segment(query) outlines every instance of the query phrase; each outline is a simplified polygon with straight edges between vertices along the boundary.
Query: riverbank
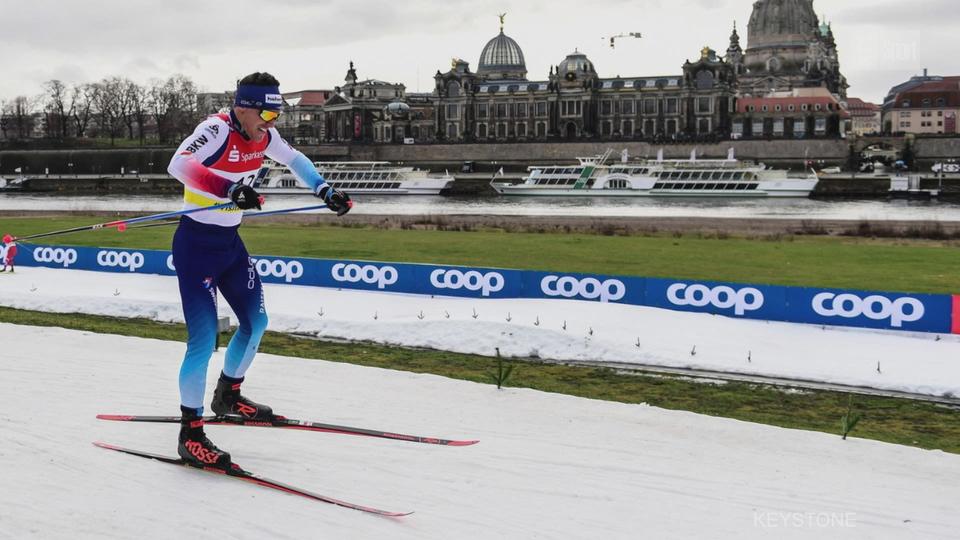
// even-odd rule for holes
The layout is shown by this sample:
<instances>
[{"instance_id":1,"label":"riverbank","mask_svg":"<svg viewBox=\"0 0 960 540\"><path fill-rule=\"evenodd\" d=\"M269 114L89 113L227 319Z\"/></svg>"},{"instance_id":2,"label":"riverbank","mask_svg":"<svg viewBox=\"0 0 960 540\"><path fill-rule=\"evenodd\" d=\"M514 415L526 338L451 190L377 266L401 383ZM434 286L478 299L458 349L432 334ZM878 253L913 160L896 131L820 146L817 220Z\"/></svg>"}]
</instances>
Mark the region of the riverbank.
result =
<instances>
[{"instance_id":1,"label":"riverbank","mask_svg":"<svg viewBox=\"0 0 960 540\"><path fill-rule=\"evenodd\" d=\"M164 174L145 175L118 176L78 175L50 175L25 178L16 191L26 193L47 193L60 195L123 194L164 195L175 195L182 192L182 183ZM810 196L819 199L862 199L881 200L904 195L890 192L891 183L889 178L852 177L821 179ZM443 194L454 196L471 196L496 195L490 185L493 175L484 173L463 173L454 175L455 181ZM936 190L939 194L939 199L949 201L960 201L960 176L954 175L941 179L931 173L922 177L919 186L920 190ZM519 182L523 173L509 173L497 177L498 181ZM914 193L918 196L926 196L926 193Z\"/></svg>"},{"instance_id":2,"label":"riverbank","mask_svg":"<svg viewBox=\"0 0 960 540\"><path fill-rule=\"evenodd\" d=\"M314 146L298 146L310 159L324 161L391 161L429 169L434 172L459 171L464 162L470 162L475 171L492 173L503 167L508 171L521 171L531 164L574 162L577 156L596 156L611 148L617 156L624 149L634 158L652 158L662 151L666 159L686 159L695 151L700 158L725 158L731 148L739 159L762 161L772 166L803 171L811 160L819 167L845 166L852 153L858 154L871 144L902 151L908 142L904 137L859 137L846 139L811 139L731 140L712 143L659 143L623 140L599 141L554 141L460 144L326 144ZM47 170L59 174L91 173L118 174L121 170L154 173L163 172L175 147L159 147L95 149L0 150L0 174L11 175L18 169L34 174ZM928 170L933 163L960 156L960 137L916 137L911 144L917 170Z\"/></svg>"},{"instance_id":3,"label":"riverbank","mask_svg":"<svg viewBox=\"0 0 960 540\"><path fill-rule=\"evenodd\" d=\"M290 225L319 225L346 228L370 228L386 230L463 231L499 231L515 233L562 233L613 236L681 235L720 239L735 237L749 239L778 239L791 236L824 236L942 240L960 240L960 221L908 220L834 219L683 217L668 216L640 217L537 216L472 214L418 215L392 214L351 214L341 217L326 213L267 215L256 220L256 224L272 223ZM140 216L142 212L16 210L4 212L3 218L54 219L88 218L92 221Z\"/></svg>"}]
</instances>

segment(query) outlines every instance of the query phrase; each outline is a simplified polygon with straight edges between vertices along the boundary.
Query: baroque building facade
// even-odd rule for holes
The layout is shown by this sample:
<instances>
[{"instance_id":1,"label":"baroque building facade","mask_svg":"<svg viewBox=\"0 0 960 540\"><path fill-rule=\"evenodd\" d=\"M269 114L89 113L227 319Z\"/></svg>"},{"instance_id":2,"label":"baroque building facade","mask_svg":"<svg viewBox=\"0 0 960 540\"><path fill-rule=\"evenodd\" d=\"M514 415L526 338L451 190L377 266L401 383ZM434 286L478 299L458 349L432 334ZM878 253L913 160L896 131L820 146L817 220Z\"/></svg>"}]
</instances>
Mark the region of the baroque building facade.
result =
<instances>
[{"instance_id":1,"label":"baroque building facade","mask_svg":"<svg viewBox=\"0 0 960 540\"><path fill-rule=\"evenodd\" d=\"M592 61L582 52L576 50L550 69L546 79L528 80L522 48L501 29L500 33L488 42L481 52L477 72L471 71L468 62L455 58L449 71L436 73L434 96L437 140L451 142L602 139L715 138L729 133L736 79L732 67L708 47L703 49L698 60L683 65L681 74L664 76L601 77Z\"/></svg>"},{"instance_id":2,"label":"baroque building facade","mask_svg":"<svg viewBox=\"0 0 960 540\"><path fill-rule=\"evenodd\" d=\"M401 143L411 140L425 142L433 142L435 131L433 98L428 94L407 93L405 85L374 79L359 80L353 61L350 61L343 85L335 88L333 93L323 105L323 131L322 140L329 142L372 142Z\"/></svg>"},{"instance_id":3,"label":"baroque building facade","mask_svg":"<svg viewBox=\"0 0 960 540\"><path fill-rule=\"evenodd\" d=\"M344 85L325 107L327 141L419 142L484 142L605 139L669 141L714 140L730 138L843 136L850 116L845 110L847 81L840 71L836 43L831 26L820 22L813 9L813 0L757 0L748 25L748 46L743 50L735 25L724 57L705 46L695 61L686 61L677 75L603 77L585 53L576 50L550 69L545 77L530 79L521 46L501 29L482 49L475 72L467 61L454 58L448 71L435 73L435 88L431 94L406 94L403 85L373 80L358 82L352 63ZM738 105L745 98L754 101Z\"/></svg>"}]
</instances>

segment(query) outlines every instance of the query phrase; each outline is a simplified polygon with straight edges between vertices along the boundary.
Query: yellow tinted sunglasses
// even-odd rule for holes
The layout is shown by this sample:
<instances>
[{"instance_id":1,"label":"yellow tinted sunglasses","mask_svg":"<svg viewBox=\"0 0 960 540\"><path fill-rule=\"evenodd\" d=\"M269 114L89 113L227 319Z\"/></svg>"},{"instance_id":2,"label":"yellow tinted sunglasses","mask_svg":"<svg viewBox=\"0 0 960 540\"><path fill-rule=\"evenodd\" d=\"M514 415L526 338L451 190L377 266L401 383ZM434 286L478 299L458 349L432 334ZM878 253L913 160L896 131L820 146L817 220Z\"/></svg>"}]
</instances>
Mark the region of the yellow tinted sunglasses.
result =
<instances>
[{"instance_id":1,"label":"yellow tinted sunglasses","mask_svg":"<svg viewBox=\"0 0 960 540\"><path fill-rule=\"evenodd\" d=\"M281 115L281 111L269 110L260 110L259 113L260 118L266 122L270 122L275 120Z\"/></svg>"}]
</instances>

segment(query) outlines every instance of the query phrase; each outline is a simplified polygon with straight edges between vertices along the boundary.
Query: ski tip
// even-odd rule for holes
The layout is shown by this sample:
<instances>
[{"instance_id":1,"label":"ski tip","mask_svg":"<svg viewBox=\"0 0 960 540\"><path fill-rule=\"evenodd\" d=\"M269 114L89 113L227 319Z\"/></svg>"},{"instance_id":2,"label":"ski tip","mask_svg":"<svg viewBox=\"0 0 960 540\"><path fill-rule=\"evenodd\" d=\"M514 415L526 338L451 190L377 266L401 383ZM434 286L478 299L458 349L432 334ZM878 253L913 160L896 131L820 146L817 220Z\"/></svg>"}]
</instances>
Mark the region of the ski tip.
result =
<instances>
[{"instance_id":1,"label":"ski tip","mask_svg":"<svg viewBox=\"0 0 960 540\"><path fill-rule=\"evenodd\" d=\"M450 441L447 445L450 446L468 446L476 444L480 442L479 440L458 440L454 441Z\"/></svg>"},{"instance_id":2,"label":"ski tip","mask_svg":"<svg viewBox=\"0 0 960 540\"><path fill-rule=\"evenodd\" d=\"M129 421L134 417L131 415L120 415L102 414L98 414L95 418L103 420L122 421Z\"/></svg>"},{"instance_id":3,"label":"ski tip","mask_svg":"<svg viewBox=\"0 0 960 540\"><path fill-rule=\"evenodd\" d=\"M102 448L114 450L118 450L120 448L116 446L111 444L100 441L95 441L91 443L95 446Z\"/></svg>"},{"instance_id":4,"label":"ski tip","mask_svg":"<svg viewBox=\"0 0 960 540\"><path fill-rule=\"evenodd\" d=\"M408 512L384 512L380 514L389 517L403 517L411 515L415 512L412 511Z\"/></svg>"}]
</instances>

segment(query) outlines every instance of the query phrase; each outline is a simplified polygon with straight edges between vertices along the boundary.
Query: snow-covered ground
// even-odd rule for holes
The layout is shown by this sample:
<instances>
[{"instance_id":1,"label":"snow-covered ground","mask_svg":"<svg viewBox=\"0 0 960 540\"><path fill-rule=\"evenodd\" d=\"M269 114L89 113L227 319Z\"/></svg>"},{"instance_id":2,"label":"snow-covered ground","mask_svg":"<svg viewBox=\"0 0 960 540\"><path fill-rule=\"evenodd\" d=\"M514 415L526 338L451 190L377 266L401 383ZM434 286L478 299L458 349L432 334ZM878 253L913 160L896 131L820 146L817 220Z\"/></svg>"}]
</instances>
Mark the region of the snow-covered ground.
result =
<instances>
[{"instance_id":1,"label":"snow-covered ground","mask_svg":"<svg viewBox=\"0 0 960 540\"><path fill-rule=\"evenodd\" d=\"M497 390L494 386L329 362L260 355L249 373L245 391L290 416L450 438L479 438L481 443L466 447L445 447L330 434L229 427L208 427L210 435L246 468L336 497L415 514L401 519L383 518L291 496L225 478L106 451L90 445L95 439L161 453L174 453L177 426L97 421L96 413L176 414L180 343L0 324L0 387L6 406L0 410L0 538L18 539L347 539L464 539L879 538L942 539L960 536L960 456L820 433L796 431L643 406L604 402L521 389ZM126 280L114 282L120 294L100 306L137 305ZM356 297L353 293L325 297L325 312L336 314ZM342 329L378 324L372 320L339 323ZM88 299L104 293L92 283L82 286ZM434 325L393 322L409 331ZM37 279L37 292L54 285L23 273L26 280ZM284 295L269 291L275 308L284 304ZM219 354L212 361L210 383L222 360ZM156 308L162 317L174 308Z\"/></svg>"},{"instance_id":2,"label":"snow-covered ground","mask_svg":"<svg viewBox=\"0 0 960 540\"><path fill-rule=\"evenodd\" d=\"M426 347L492 356L498 347L503 355L564 360L628 362L809 380L926 394L960 396L960 337L939 336L745 320L644 307L566 300L472 299L330 289L287 285L267 285L265 294L271 330L316 334L329 337ZM175 277L22 267L14 274L0 274L0 305L25 309L149 318L164 321L183 321ZM222 313L232 315L226 303L221 302Z\"/></svg>"}]
</instances>

